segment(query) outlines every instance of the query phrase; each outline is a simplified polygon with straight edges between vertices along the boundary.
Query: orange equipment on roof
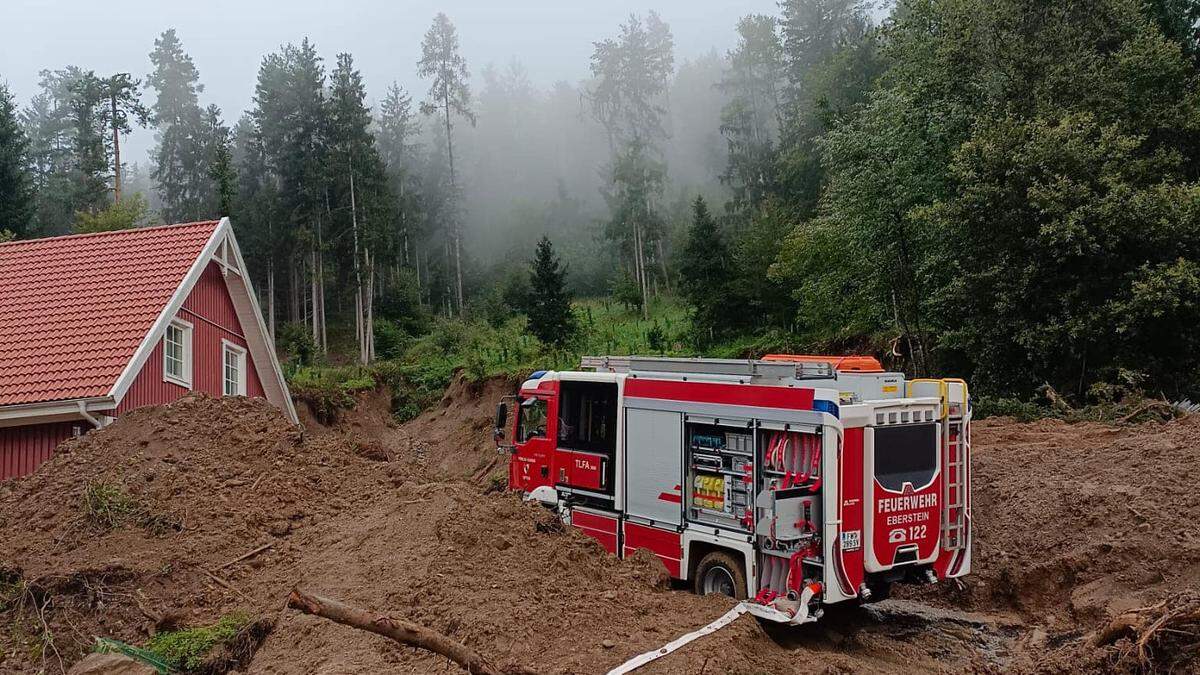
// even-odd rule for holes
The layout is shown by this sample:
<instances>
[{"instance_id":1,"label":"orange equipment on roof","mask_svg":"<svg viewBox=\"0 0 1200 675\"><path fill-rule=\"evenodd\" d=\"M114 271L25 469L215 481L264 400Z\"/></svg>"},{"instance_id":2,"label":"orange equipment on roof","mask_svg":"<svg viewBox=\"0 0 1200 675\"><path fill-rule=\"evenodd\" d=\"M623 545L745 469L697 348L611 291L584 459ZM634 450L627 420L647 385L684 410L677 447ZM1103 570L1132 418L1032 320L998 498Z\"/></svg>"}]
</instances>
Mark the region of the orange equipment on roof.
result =
<instances>
[{"instance_id":1,"label":"orange equipment on roof","mask_svg":"<svg viewBox=\"0 0 1200 675\"><path fill-rule=\"evenodd\" d=\"M845 356L803 355L781 354L768 354L761 359L767 361L810 363L829 363L836 372L854 372L875 373L884 372L882 365L875 357L853 355Z\"/></svg>"}]
</instances>

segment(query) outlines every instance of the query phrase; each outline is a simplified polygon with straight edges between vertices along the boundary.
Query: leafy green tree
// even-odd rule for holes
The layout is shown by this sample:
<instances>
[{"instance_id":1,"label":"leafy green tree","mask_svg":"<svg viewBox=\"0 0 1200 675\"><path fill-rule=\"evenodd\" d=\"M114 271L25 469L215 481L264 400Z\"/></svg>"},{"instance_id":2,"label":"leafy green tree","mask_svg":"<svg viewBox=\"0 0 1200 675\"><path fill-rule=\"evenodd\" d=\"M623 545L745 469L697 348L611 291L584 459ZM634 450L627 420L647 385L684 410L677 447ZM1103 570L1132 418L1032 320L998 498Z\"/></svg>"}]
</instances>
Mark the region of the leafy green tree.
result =
<instances>
[{"instance_id":1,"label":"leafy green tree","mask_svg":"<svg viewBox=\"0 0 1200 675\"><path fill-rule=\"evenodd\" d=\"M133 193L121 201L112 204L104 210L94 213L82 212L78 213L73 227L75 233L94 233L128 229L147 225L149 221L149 207L144 197L139 193Z\"/></svg>"},{"instance_id":2,"label":"leafy green tree","mask_svg":"<svg viewBox=\"0 0 1200 675\"><path fill-rule=\"evenodd\" d=\"M1170 332L1193 321L1197 225L1195 212L1200 107L1193 95L1197 72L1178 42L1165 38L1139 2L1115 0L1090 3L1086 12L1069 3L1038 3L1022 0L913 0L901 3L886 30L881 56L890 65L856 115L836 121L817 144L827 176L819 214L802 220L785 244L772 275L791 288L800 308L798 323L812 340L885 344L904 354L911 370L949 369L967 374L984 390L1023 395L1042 383L1081 397L1094 382L1115 381L1121 372L1142 372L1165 391L1192 394L1200 366L1188 351L1191 337Z\"/></svg>"},{"instance_id":3,"label":"leafy green tree","mask_svg":"<svg viewBox=\"0 0 1200 675\"><path fill-rule=\"evenodd\" d=\"M710 344L717 338L730 332L730 328L736 325L731 319L730 310L732 303L730 295L732 278L731 256L724 238L702 197L697 197L693 204L693 220L688 232L687 241L679 257L682 293L692 310L692 322L698 347Z\"/></svg>"},{"instance_id":4,"label":"leafy green tree","mask_svg":"<svg viewBox=\"0 0 1200 675\"><path fill-rule=\"evenodd\" d=\"M649 156L646 144L638 140L631 140L623 148L623 152L615 158L610 177L610 187L603 192L611 214L605 228L605 236L616 245L622 257L627 259L643 300L639 305L647 314L655 260L661 262L664 284L668 279L665 258L662 254L664 221L655 203L662 197L666 181L666 166Z\"/></svg>"},{"instance_id":5,"label":"leafy green tree","mask_svg":"<svg viewBox=\"0 0 1200 675\"><path fill-rule=\"evenodd\" d=\"M29 143L27 152L29 172L35 196L34 219L28 235L45 236L67 233L75 213L72 184L69 176L72 128L67 112L70 94L62 79L50 71L42 71L40 83L41 89L21 115L22 126Z\"/></svg>"},{"instance_id":6,"label":"leafy green tree","mask_svg":"<svg viewBox=\"0 0 1200 675\"><path fill-rule=\"evenodd\" d=\"M649 144L665 136L663 121L666 113L662 98L674 67L674 41L669 26L653 11L644 19L633 14L619 27L619 36L595 43L591 61L593 81L588 93L594 117L604 126L608 135L610 152L617 153L622 145L632 141Z\"/></svg>"},{"instance_id":7,"label":"leafy green tree","mask_svg":"<svg viewBox=\"0 0 1200 675\"><path fill-rule=\"evenodd\" d=\"M104 133L106 125L103 112L106 95L105 83L91 71L85 71L72 67L63 72L63 80L69 93L68 110L72 133L71 160L68 165L68 173L73 189L72 205L76 212L94 213L107 207L108 203L107 169L108 163Z\"/></svg>"},{"instance_id":8,"label":"leafy green tree","mask_svg":"<svg viewBox=\"0 0 1200 675\"><path fill-rule=\"evenodd\" d=\"M15 103L7 86L0 83L0 224L17 236L27 234L33 216L34 208L34 196L31 182L26 169L28 158L29 142L20 124Z\"/></svg>"},{"instance_id":9,"label":"leafy green tree","mask_svg":"<svg viewBox=\"0 0 1200 675\"><path fill-rule=\"evenodd\" d=\"M530 274L530 291L526 310L528 330L544 343L562 346L576 335L578 320L571 305L571 297L566 285L567 269L561 265L548 237L543 237L538 243Z\"/></svg>"},{"instance_id":10,"label":"leafy green tree","mask_svg":"<svg viewBox=\"0 0 1200 675\"><path fill-rule=\"evenodd\" d=\"M1157 25L1164 36L1180 45L1184 52L1195 64L1200 58L1200 0L1147 0L1145 7L1147 14Z\"/></svg>"},{"instance_id":11,"label":"leafy green tree","mask_svg":"<svg viewBox=\"0 0 1200 675\"><path fill-rule=\"evenodd\" d=\"M426 99L421 105L422 112L431 115L440 113L444 119L445 143L449 173L449 197L456 203L458 199L458 188L454 152L453 117L462 117L474 126L476 119L471 109L471 92L468 84L469 74L466 61L459 51L459 41L456 29L445 14L438 12L422 43L422 58L417 62L418 75L432 80ZM460 314L464 309L462 231L456 207L446 211L450 219L450 244L453 261L456 306Z\"/></svg>"}]
</instances>

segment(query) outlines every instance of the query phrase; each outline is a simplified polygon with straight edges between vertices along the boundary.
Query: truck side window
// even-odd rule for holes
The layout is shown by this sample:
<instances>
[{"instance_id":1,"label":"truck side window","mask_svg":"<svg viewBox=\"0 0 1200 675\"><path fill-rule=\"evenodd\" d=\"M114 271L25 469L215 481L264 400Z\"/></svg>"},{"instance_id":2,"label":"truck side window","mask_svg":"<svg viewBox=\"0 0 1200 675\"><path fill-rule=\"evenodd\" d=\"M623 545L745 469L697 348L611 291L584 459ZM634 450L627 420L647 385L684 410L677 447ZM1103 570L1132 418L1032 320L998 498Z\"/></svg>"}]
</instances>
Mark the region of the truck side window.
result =
<instances>
[{"instance_id":1,"label":"truck side window","mask_svg":"<svg viewBox=\"0 0 1200 675\"><path fill-rule=\"evenodd\" d=\"M559 409L558 442L560 447L594 453L614 454L616 444L617 386L612 383L566 381L561 383L561 392Z\"/></svg>"},{"instance_id":2,"label":"truck side window","mask_svg":"<svg viewBox=\"0 0 1200 675\"><path fill-rule=\"evenodd\" d=\"M518 438L522 443L536 437L546 437L547 417L547 402L541 399L529 398L522 401L520 407L520 417L518 433Z\"/></svg>"}]
</instances>

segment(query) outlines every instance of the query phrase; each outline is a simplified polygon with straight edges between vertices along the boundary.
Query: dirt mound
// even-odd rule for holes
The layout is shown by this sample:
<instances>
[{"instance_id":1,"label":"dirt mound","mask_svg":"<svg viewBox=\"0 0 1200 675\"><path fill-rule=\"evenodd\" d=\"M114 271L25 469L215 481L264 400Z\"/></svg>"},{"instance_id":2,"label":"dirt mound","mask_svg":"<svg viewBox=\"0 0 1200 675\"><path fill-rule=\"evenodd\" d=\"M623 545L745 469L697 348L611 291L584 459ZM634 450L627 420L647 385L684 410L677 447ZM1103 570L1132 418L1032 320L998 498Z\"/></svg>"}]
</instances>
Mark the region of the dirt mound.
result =
<instances>
[{"instance_id":1,"label":"dirt mound","mask_svg":"<svg viewBox=\"0 0 1200 675\"><path fill-rule=\"evenodd\" d=\"M429 469L437 475L453 478L471 478L478 481L487 479L494 473L506 475L506 456L497 453L492 434L496 407L503 397L516 392L519 382L507 376L492 377L480 382L471 382L460 373L456 376L437 405L404 425L404 431L412 440L413 453L424 460Z\"/></svg>"},{"instance_id":2,"label":"dirt mound","mask_svg":"<svg viewBox=\"0 0 1200 675\"><path fill-rule=\"evenodd\" d=\"M336 421L331 424L302 401L297 404L305 430L316 436L337 438L354 442L367 457L390 460L400 456L421 466L431 477L445 479L468 479L481 483L489 483L493 477L506 477L506 457L498 452L492 435L496 406L504 396L514 393L519 383L510 376L498 376L472 382L461 373L456 375L438 403L404 424L398 424L392 414L392 393L385 387L356 394L354 408L338 412Z\"/></svg>"},{"instance_id":3,"label":"dirt mound","mask_svg":"<svg viewBox=\"0 0 1200 675\"><path fill-rule=\"evenodd\" d=\"M598 673L714 620L732 602L670 589L659 561L644 553L621 562L541 508L490 490L485 477L503 467L489 436L494 405L514 384L499 379L472 386L458 379L440 407L403 426L393 423L386 392L371 392L334 427L294 427L264 401L191 396L169 406L135 411L105 429L69 442L40 472L0 487L0 672L60 671L83 655L97 635L140 644L158 630L211 623L238 611L274 628L241 669L258 673L450 672L444 659L395 645L380 637L281 609L294 585L370 610L416 621L464 642L498 663L523 665L548 673ZM646 672L872 672L1018 670L1069 672L1165 668L1194 671L1200 564L1200 497L1195 490L1200 419L1129 428L995 420L975 425L975 572L959 590L949 584L868 608L836 607L818 624L791 630L745 618L645 668Z\"/></svg>"},{"instance_id":4,"label":"dirt mound","mask_svg":"<svg viewBox=\"0 0 1200 675\"><path fill-rule=\"evenodd\" d=\"M210 622L229 612L277 607L289 584L282 572L299 559L295 536L389 483L387 471L360 471L373 463L353 453L352 444L334 439L304 439L301 432L264 400L217 399L195 394L168 406L132 411L107 428L68 442L35 475L0 486L0 562L13 588L27 589L29 598L45 605L37 621L23 632L32 649L0 652L0 671L35 669L77 659L97 634L140 643L157 628ZM260 547L267 547L247 560L231 563L235 558ZM38 647L46 635L53 635L53 644ZM10 609L0 597L0 610Z\"/></svg>"},{"instance_id":5,"label":"dirt mound","mask_svg":"<svg viewBox=\"0 0 1200 675\"><path fill-rule=\"evenodd\" d=\"M984 420L973 425L974 470L973 479L975 539L973 571L960 590L946 584L932 593L943 602L977 610L1015 612L1041 627L1031 633L1027 647L1034 668L1100 670L1132 662L1122 658L1122 647L1096 637L1112 619L1139 608L1153 607L1181 591L1200 591L1200 492L1195 488L1200 475L1200 416L1174 422L1125 427L1046 420L1024 425L1006 419Z\"/></svg>"},{"instance_id":6,"label":"dirt mound","mask_svg":"<svg viewBox=\"0 0 1200 675\"><path fill-rule=\"evenodd\" d=\"M453 415L491 417L492 402L505 388L497 383L470 396L449 398L448 413L419 420L422 429L447 432L436 447L450 448L451 457L412 458L401 443L409 429L341 434L329 429L300 432L263 401L190 397L166 407L138 411L70 443L37 474L0 487L0 614L4 615L0 672L60 671L81 657L98 635L141 645L158 630L211 624L235 612L275 625L245 670L252 672L427 672L445 669L445 660L394 645L382 638L281 609L293 585L377 611L417 621L465 642L499 663L518 663L546 672L599 672L714 620L732 605L726 598L703 598L668 588L660 562L645 554L621 562L541 508L474 482L431 479L424 465L452 467L472 450L452 449ZM745 616L732 626L652 665L647 672L790 672L820 669L892 672L912 663L933 670L959 670L983 663L974 647L943 638L913 645L891 637L893 620L845 628L837 638L818 628L779 637ZM383 459L364 452L358 436L370 436L384 451ZM475 439L475 423L463 435Z\"/></svg>"}]
</instances>

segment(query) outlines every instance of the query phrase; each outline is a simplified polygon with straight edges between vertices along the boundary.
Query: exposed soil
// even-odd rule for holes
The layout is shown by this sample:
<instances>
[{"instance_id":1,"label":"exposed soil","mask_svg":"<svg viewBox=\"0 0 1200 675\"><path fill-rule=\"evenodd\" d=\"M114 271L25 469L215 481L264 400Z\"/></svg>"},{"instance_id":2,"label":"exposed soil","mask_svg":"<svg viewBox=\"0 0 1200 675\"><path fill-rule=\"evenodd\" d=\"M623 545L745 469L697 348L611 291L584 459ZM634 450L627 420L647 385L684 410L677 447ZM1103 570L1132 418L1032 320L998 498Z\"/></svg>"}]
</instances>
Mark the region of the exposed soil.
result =
<instances>
[{"instance_id":1,"label":"exposed soil","mask_svg":"<svg viewBox=\"0 0 1200 675\"><path fill-rule=\"evenodd\" d=\"M670 588L661 565L649 555L620 562L540 508L494 490L491 477L505 472L490 437L494 405L514 384L499 380L472 386L456 380L440 406L401 426L390 418L387 392L370 393L332 429L310 422L302 433L264 402L196 397L126 415L108 428L73 441L36 475L0 486L0 590L22 584L32 602L0 604L0 672L58 671L81 657L97 634L139 644L156 630L209 623L239 609L275 625L243 671L265 673L458 672L446 659L398 646L383 638L283 609L293 585L377 612L416 621L460 640L502 665L520 665L551 673L599 673L717 618L733 603ZM833 608L820 623L796 629L760 624L749 616L646 667L643 672L675 673L993 671L1107 672L1153 666L1197 673L1196 644L1184 619L1167 621L1139 660L1136 642L1165 610L1192 607L1182 591L1200 592L1200 495L1188 486L1200 476L1200 419L1131 428L990 420L975 425L975 572L960 589L946 584L865 608ZM83 499L89 485L119 485L131 505L112 529L87 517ZM53 649L36 649L41 635L53 636Z\"/></svg>"}]
</instances>

